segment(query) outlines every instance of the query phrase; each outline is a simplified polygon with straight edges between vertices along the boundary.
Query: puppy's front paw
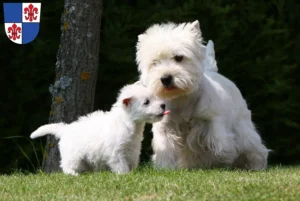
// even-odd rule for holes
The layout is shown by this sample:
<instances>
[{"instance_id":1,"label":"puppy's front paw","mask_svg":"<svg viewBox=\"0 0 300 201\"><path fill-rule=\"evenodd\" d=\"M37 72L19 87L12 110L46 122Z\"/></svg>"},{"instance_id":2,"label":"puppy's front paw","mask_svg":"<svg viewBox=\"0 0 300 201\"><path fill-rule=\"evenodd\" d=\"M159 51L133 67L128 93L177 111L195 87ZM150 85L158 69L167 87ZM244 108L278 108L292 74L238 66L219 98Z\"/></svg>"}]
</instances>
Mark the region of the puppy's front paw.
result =
<instances>
[{"instance_id":1,"label":"puppy's front paw","mask_svg":"<svg viewBox=\"0 0 300 201\"><path fill-rule=\"evenodd\" d=\"M65 170L67 169L65 169L63 170L64 174L75 176L76 176L80 175L74 170L70 169Z\"/></svg>"}]
</instances>

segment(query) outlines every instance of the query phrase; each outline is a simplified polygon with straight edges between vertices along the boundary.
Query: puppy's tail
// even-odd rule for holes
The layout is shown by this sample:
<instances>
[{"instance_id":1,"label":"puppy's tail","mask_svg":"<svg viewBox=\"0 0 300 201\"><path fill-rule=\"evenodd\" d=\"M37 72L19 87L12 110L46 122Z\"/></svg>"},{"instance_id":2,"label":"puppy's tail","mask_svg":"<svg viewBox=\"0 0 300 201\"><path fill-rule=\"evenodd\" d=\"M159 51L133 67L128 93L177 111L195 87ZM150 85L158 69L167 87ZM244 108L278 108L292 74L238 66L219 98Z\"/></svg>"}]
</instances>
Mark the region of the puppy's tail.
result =
<instances>
[{"instance_id":1,"label":"puppy's tail","mask_svg":"<svg viewBox=\"0 0 300 201\"><path fill-rule=\"evenodd\" d=\"M217 63L215 57L214 45L213 41L209 40L207 45L206 48L206 53L204 63L205 71L212 71L217 72L218 70Z\"/></svg>"},{"instance_id":2,"label":"puppy's tail","mask_svg":"<svg viewBox=\"0 0 300 201\"><path fill-rule=\"evenodd\" d=\"M65 125L64 123L52 123L54 124L50 124L44 125L40 127L31 134L30 137L32 139L34 139L38 137L44 136L48 134L52 134L53 135L57 138L59 139L60 138L62 133L60 132Z\"/></svg>"}]
</instances>

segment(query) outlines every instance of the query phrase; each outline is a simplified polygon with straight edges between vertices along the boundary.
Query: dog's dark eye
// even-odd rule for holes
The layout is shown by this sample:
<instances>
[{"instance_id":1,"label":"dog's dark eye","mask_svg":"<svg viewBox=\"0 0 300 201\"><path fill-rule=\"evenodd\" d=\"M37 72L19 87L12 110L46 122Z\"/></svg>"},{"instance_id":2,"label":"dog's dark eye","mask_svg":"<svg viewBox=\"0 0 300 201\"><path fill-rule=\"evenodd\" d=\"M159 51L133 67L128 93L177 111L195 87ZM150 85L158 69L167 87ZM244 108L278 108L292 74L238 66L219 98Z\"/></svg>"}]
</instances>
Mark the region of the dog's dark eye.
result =
<instances>
[{"instance_id":1,"label":"dog's dark eye","mask_svg":"<svg viewBox=\"0 0 300 201\"><path fill-rule=\"evenodd\" d=\"M144 105L148 105L150 103L149 99L146 99L144 103Z\"/></svg>"},{"instance_id":2,"label":"dog's dark eye","mask_svg":"<svg viewBox=\"0 0 300 201\"><path fill-rule=\"evenodd\" d=\"M175 55L174 58L176 62L181 62L183 60L183 56L181 55Z\"/></svg>"},{"instance_id":3,"label":"dog's dark eye","mask_svg":"<svg viewBox=\"0 0 300 201\"><path fill-rule=\"evenodd\" d=\"M158 62L159 61L155 60L153 61L152 61L151 65L154 66L156 66Z\"/></svg>"}]
</instances>

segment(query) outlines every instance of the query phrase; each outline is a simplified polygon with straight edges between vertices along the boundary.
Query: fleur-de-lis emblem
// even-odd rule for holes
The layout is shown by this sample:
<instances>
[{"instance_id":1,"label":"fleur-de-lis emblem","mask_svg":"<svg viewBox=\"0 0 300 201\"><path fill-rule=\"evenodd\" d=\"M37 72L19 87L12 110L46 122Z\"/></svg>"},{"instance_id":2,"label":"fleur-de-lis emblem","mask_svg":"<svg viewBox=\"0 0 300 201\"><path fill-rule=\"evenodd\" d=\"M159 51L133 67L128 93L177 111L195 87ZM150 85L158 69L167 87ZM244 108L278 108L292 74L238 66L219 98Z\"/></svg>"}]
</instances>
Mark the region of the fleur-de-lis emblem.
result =
<instances>
[{"instance_id":1,"label":"fleur-de-lis emblem","mask_svg":"<svg viewBox=\"0 0 300 201\"><path fill-rule=\"evenodd\" d=\"M27 14L27 16L25 16L25 19L30 21L31 23L33 20L37 20L37 16L34 15L37 14L38 14L38 8L33 6L31 3L28 7L24 8L24 14Z\"/></svg>"},{"instance_id":2,"label":"fleur-de-lis emblem","mask_svg":"<svg viewBox=\"0 0 300 201\"><path fill-rule=\"evenodd\" d=\"M21 27L18 27L15 23L10 27L8 29L8 37L13 40L20 39L20 37L21 35L17 33L21 33Z\"/></svg>"},{"instance_id":3,"label":"fleur-de-lis emblem","mask_svg":"<svg viewBox=\"0 0 300 201\"><path fill-rule=\"evenodd\" d=\"M3 3L4 23L4 30L8 39L9 40L17 44L27 44L33 41L38 35L40 27L41 14L42 10L41 7L41 3L31 2L24 3Z\"/></svg>"}]
</instances>

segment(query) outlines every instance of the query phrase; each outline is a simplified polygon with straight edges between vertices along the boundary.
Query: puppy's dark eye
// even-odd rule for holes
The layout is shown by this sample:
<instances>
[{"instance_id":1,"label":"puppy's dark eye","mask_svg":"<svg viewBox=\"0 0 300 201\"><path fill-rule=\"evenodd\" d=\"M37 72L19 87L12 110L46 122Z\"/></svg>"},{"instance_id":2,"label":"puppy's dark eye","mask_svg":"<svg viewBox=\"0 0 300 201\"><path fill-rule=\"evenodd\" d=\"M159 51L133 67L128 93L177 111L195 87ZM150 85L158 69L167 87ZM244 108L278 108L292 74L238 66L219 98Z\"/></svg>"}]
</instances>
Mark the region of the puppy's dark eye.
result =
<instances>
[{"instance_id":1,"label":"puppy's dark eye","mask_svg":"<svg viewBox=\"0 0 300 201\"><path fill-rule=\"evenodd\" d=\"M175 55L174 58L176 62L181 62L183 60L183 56L181 55Z\"/></svg>"},{"instance_id":2,"label":"puppy's dark eye","mask_svg":"<svg viewBox=\"0 0 300 201\"><path fill-rule=\"evenodd\" d=\"M144 105L148 105L150 103L149 99L147 99L144 101Z\"/></svg>"}]
</instances>

